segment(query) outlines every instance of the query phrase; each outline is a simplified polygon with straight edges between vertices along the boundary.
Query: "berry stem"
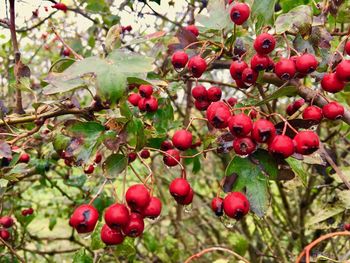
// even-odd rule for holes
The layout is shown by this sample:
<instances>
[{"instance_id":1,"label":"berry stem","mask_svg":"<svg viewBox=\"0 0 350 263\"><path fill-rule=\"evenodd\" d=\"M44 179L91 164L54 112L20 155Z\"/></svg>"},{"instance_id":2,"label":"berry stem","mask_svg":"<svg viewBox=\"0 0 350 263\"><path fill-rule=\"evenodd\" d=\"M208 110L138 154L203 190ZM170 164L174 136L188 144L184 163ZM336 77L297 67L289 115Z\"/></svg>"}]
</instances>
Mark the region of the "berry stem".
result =
<instances>
[{"instance_id":1,"label":"berry stem","mask_svg":"<svg viewBox=\"0 0 350 263\"><path fill-rule=\"evenodd\" d=\"M179 156L182 158L193 158L204 153L207 153L208 152L217 150L216 146L215 148L211 148L209 149L203 150L193 155L189 156Z\"/></svg>"},{"instance_id":2,"label":"berry stem","mask_svg":"<svg viewBox=\"0 0 350 263\"><path fill-rule=\"evenodd\" d=\"M91 205L94 201L101 193L103 191L104 187L106 184L108 180L109 179L105 179L101 186L100 187L95 195L90 201L88 204Z\"/></svg>"},{"instance_id":3,"label":"berry stem","mask_svg":"<svg viewBox=\"0 0 350 263\"><path fill-rule=\"evenodd\" d=\"M207 122L209 121L205 118L195 117L191 117L190 121L185 130L187 131L190 127L193 121L196 120L202 120Z\"/></svg>"},{"instance_id":4,"label":"berry stem","mask_svg":"<svg viewBox=\"0 0 350 263\"><path fill-rule=\"evenodd\" d=\"M207 248L193 255L186 259L184 263L188 263L195 259L201 258L200 257L205 254L216 251L221 251L226 252L234 256L240 260L246 263L249 263L249 261L235 252L229 249L221 247L209 247L211 248ZM349 231L348 233L350 234Z\"/></svg>"}]
</instances>

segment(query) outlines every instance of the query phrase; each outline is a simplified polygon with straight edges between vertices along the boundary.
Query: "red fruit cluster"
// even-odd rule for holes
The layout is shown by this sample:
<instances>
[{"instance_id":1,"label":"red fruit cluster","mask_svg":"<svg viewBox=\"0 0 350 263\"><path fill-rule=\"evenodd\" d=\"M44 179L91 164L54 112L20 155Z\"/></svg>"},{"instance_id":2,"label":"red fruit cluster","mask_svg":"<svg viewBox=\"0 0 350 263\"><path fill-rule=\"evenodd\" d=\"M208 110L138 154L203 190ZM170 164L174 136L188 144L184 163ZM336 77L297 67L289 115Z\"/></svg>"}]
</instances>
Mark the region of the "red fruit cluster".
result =
<instances>
[{"instance_id":1,"label":"red fruit cluster","mask_svg":"<svg viewBox=\"0 0 350 263\"><path fill-rule=\"evenodd\" d=\"M192 89L192 95L195 100L195 106L198 110L203 111L207 110L207 109L213 101L214 102L218 101L221 99L222 93L221 89L219 87L213 86L208 89L201 85L198 85Z\"/></svg>"},{"instance_id":2,"label":"red fruit cluster","mask_svg":"<svg viewBox=\"0 0 350 263\"><path fill-rule=\"evenodd\" d=\"M0 237L4 240L6 241L10 239L11 235L8 229L9 228L11 228L13 226L14 222L13 218L9 216L2 216L4 217L0 217Z\"/></svg>"},{"instance_id":3,"label":"red fruit cluster","mask_svg":"<svg viewBox=\"0 0 350 263\"><path fill-rule=\"evenodd\" d=\"M175 178L171 183L169 187L169 191L170 193L174 198L177 203L181 205L188 205L192 203L194 195L194 192L187 180L183 178Z\"/></svg>"},{"instance_id":4,"label":"red fruit cluster","mask_svg":"<svg viewBox=\"0 0 350 263\"><path fill-rule=\"evenodd\" d=\"M322 109L316 106L312 105L307 107L303 112L303 118L307 120L313 120L319 122L325 117L326 118L332 120L338 119L343 117L345 111L343 106L339 103L334 101L330 102L324 106L323 107Z\"/></svg>"},{"instance_id":5,"label":"red fruit cluster","mask_svg":"<svg viewBox=\"0 0 350 263\"><path fill-rule=\"evenodd\" d=\"M129 95L128 100L133 106L137 106L141 112L154 112L158 110L158 101L153 95L152 97L153 91L153 87L150 85L140 85L138 93L133 93Z\"/></svg>"},{"instance_id":6,"label":"red fruit cluster","mask_svg":"<svg viewBox=\"0 0 350 263\"><path fill-rule=\"evenodd\" d=\"M32 208L26 208L28 209L23 209L21 212L22 215L25 216L32 215L34 213L34 209Z\"/></svg>"},{"instance_id":7,"label":"red fruit cluster","mask_svg":"<svg viewBox=\"0 0 350 263\"><path fill-rule=\"evenodd\" d=\"M181 69L185 67L187 65L188 70L191 74L193 77L198 78L204 73L207 67L207 63L206 62L202 57L198 55L194 56L189 59L187 53L186 55L185 51L179 50L174 53L171 60L172 64L173 65L175 69Z\"/></svg>"},{"instance_id":8,"label":"red fruit cluster","mask_svg":"<svg viewBox=\"0 0 350 263\"><path fill-rule=\"evenodd\" d=\"M238 220L242 219L249 211L250 209L250 205L248 200L244 194L240 192L232 192L228 194L227 194L225 198L216 197L212 199L211 206L211 207L213 211L217 216L222 216L225 212L225 215L231 218Z\"/></svg>"}]
</instances>

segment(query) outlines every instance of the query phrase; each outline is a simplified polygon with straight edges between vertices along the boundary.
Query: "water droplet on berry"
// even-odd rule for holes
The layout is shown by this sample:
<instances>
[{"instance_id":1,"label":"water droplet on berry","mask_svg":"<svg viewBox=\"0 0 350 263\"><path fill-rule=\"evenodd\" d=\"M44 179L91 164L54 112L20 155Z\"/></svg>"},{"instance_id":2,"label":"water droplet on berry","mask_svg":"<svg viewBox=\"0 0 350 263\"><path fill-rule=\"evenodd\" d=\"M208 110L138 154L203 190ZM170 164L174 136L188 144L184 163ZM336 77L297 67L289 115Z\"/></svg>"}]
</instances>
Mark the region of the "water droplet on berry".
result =
<instances>
[{"instance_id":1,"label":"water droplet on berry","mask_svg":"<svg viewBox=\"0 0 350 263\"><path fill-rule=\"evenodd\" d=\"M79 236L84 239L89 239L90 238L92 233L78 233Z\"/></svg>"}]
</instances>

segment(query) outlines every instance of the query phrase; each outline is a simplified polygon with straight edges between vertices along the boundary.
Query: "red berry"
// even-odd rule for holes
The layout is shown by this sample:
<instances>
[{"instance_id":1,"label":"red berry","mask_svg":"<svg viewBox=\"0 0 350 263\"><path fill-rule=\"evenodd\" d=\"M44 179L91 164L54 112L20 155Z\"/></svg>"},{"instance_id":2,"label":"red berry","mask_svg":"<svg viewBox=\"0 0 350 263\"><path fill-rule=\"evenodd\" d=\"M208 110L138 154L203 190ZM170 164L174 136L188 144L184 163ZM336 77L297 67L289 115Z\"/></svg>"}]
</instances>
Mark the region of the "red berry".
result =
<instances>
[{"instance_id":1,"label":"red berry","mask_svg":"<svg viewBox=\"0 0 350 263\"><path fill-rule=\"evenodd\" d=\"M293 104L289 104L286 109L286 112L288 116L292 116L295 112L294 107L293 109Z\"/></svg>"},{"instance_id":2,"label":"red berry","mask_svg":"<svg viewBox=\"0 0 350 263\"><path fill-rule=\"evenodd\" d=\"M34 209L32 208L28 208L27 210L27 214L30 215L34 213Z\"/></svg>"},{"instance_id":3,"label":"red berry","mask_svg":"<svg viewBox=\"0 0 350 263\"><path fill-rule=\"evenodd\" d=\"M211 204L211 208L213 212L214 212L216 216L222 216L223 214L223 199L219 197L214 197L212 200Z\"/></svg>"},{"instance_id":4,"label":"red berry","mask_svg":"<svg viewBox=\"0 0 350 263\"><path fill-rule=\"evenodd\" d=\"M233 61L230 66L230 73L232 77L234 80L238 80L242 79L242 74L244 70L244 69L248 68L248 66L246 62L239 60L235 61Z\"/></svg>"},{"instance_id":5,"label":"red berry","mask_svg":"<svg viewBox=\"0 0 350 263\"><path fill-rule=\"evenodd\" d=\"M174 147L171 141L167 140L165 142L164 140L161 144L160 149L164 151L166 151L170 149L173 149Z\"/></svg>"},{"instance_id":6,"label":"red berry","mask_svg":"<svg viewBox=\"0 0 350 263\"><path fill-rule=\"evenodd\" d=\"M98 220L99 215L97 210L96 209L96 208L91 205L85 204L83 204L76 208L70 218L69 222L70 226L71 226L76 229L78 233L88 233L93 231Z\"/></svg>"},{"instance_id":7,"label":"red berry","mask_svg":"<svg viewBox=\"0 0 350 263\"><path fill-rule=\"evenodd\" d=\"M178 165L180 161L180 152L178 150L174 149L171 149L166 151L166 154L164 154L163 160L166 165L170 167L172 167Z\"/></svg>"},{"instance_id":8,"label":"red berry","mask_svg":"<svg viewBox=\"0 0 350 263\"><path fill-rule=\"evenodd\" d=\"M107 225L112 229L119 229L127 224L129 220L130 214L128 209L125 205L116 203L117 204L113 204L106 209L105 211L104 218Z\"/></svg>"},{"instance_id":9,"label":"red berry","mask_svg":"<svg viewBox=\"0 0 350 263\"><path fill-rule=\"evenodd\" d=\"M244 194L239 192L230 192L224 199L223 203L223 207L225 214L229 217L234 219L239 220L243 217L248 213L250 209L250 205L248 200Z\"/></svg>"},{"instance_id":10,"label":"red berry","mask_svg":"<svg viewBox=\"0 0 350 263\"><path fill-rule=\"evenodd\" d=\"M153 112L157 111L158 107L158 102L156 98L152 96L149 98L142 98L139 103L138 105L140 110L142 111ZM140 108L140 104L141 102L141 106Z\"/></svg>"},{"instance_id":11,"label":"red berry","mask_svg":"<svg viewBox=\"0 0 350 263\"><path fill-rule=\"evenodd\" d=\"M14 225L14 221L12 217L8 216L4 216L0 218L0 226L1 224L4 228L8 228L12 227L13 223Z\"/></svg>"},{"instance_id":12,"label":"red berry","mask_svg":"<svg viewBox=\"0 0 350 263\"><path fill-rule=\"evenodd\" d=\"M344 228L346 231L350 231L350 224L344 224Z\"/></svg>"},{"instance_id":13,"label":"red berry","mask_svg":"<svg viewBox=\"0 0 350 263\"><path fill-rule=\"evenodd\" d=\"M251 84L255 84L258 77L258 73L250 68L246 68L246 70L245 68L242 74L242 81L245 83Z\"/></svg>"},{"instance_id":14,"label":"red berry","mask_svg":"<svg viewBox=\"0 0 350 263\"><path fill-rule=\"evenodd\" d=\"M322 109L316 106L308 106L303 112L303 119L310 120L314 120L320 122L322 120L323 116Z\"/></svg>"},{"instance_id":15,"label":"red berry","mask_svg":"<svg viewBox=\"0 0 350 263\"><path fill-rule=\"evenodd\" d=\"M249 18L250 14L250 8L247 4L243 3L235 3L232 7L230 11L230 17L233 22L237 25L241 25Z\"/></svg>"},{"instance_id":16,"label":"red berry","mask_svg":"<svg viewBox=\"0 0 350 263\"><path fill-rule=\"evenodd\" d=\"M150 201L150 194L146 187L142 184L137 184L130 187L129 188L126 193L125 196L126 201L128 205L132 211L141 211L148 206L148 205Z\"/></svg>"},{"instance_id":17,"label":"red berry","mask_svg":"<svg viewBox=\"0 0 350 263\"><path fill-rule=\"evenodd\" d=\"M325 74L321 82L321 85L322 89L328 92L332 93L336 93L344 89L345 85L345 83L337 78L335 73L327 73L329 74Z\"/></svg>"},{"instance_id":18,"label":"red berry","mask_svg":"<svg viewBox=\"0 0 350 263\"><path fill-rule=\"evenodd\" d=\"M189 31L194 35L197 37L199 35L199 31L197 27L194 25L189 25L183 28L188 31Z\"/></svg>"},{"instance_id":19,"label":"red berry","mask_svg":"<svg viewBox=\"0 0 350 263\"><path fill-rule=\"evenodd\" d=\"M294 76L296 72L296 68L294 63L292 60L288 59L281 59L280 61L275 64L275 72L277 76L281 79L286 81L292 79Z\"/></svg>"},{"instance_id":20,"label":"red berry","mask_svg":"<svg viewBox=\"0 0 350 263\"><path fill-rule=\"evenodd\" d=\"M292 139L285 135L276 135L269 144L268 146L270 153L279 157L286 158L290 156L294 153L294 144Z\"/></svg>"},{"instance_id":21,"label":"red berry","mask_svg":"<svg viewBox=\"0 0 350 263\"><path fill-rule=\"evenodd\" d=\"M188 205L192 203L194 195L194 192L192 188L190 188L189 192L184 198L182 197L175 197L176 202L179 204L184 205Z\"/></svg>"},{"instance_id":22,"label":"red berry","mask_svg":"<svg viewBox=\"0 0 350 263\"><path fill-rule=\"evenodd\" d=\"M153 87L150 85L140 85L139 89L139 93L142 97L146 98L150 98L153 92Z\"/></svg>"},{"instance_id":23,"label":"red berry","mask_svg":"<svg viewBox=\"0 0 350 263\"><path fill-rule=\"evenodd\" d=\"M22 153L19 158L18 162L23 163L28 163L30 160L30 155L26 153Z\"/></svg>"},{"instance_id":24,"label":"red berry","mask_svg":"<svg viewBox=\"0 0 350 263\"><path fill-rule=\"evenodd\" d=\"M188 61L188 55L183 51L176 51L173 55L171 61L174 68L184 68L186 65Z\"/></svg>"},{"instance_id":25,"label":"red berry","mask_svg":"<svg viewBox=\"0 0 350 263\"><path fill-rule=\"evenodd\" d=\"M153 219L157 218L161 213L162 208L162 204L160 199L156 197L151 197L150 203L148 205L142 212L142 216L145 217Z\"/></svg>"},{"instance_id":26,"label":"red berry","mask_svg":"<svg viewBox=\"0 0 350 263\"><path fill-rule=\"evenodd\" d=\"M92 164L90 165L84 169L84 173L87 174L92 174L94 171L94 167Z\"/></svg>"},{"instance_id":27,"label":"red berry","mask_svg":"<svg viewBox=\"0 0 350 263\"><path fill-rule=\"evenodd\" d=\"M348 81L350 81L350 60L343 60L341 63L340 62L336 68L336 76L339 80L347 82Z\"/></svg>"},{"instance_id":28,"label":"red berry","mask_svg":"<svg viewBox=\"0 0 350 263\"><path fill-rule=\"evenodd\" d=\"M143 219L141 215L137 213L132 213L131 212L130 219L127 225L123 227L122 232L127 236L132 237L136 237L140 236L143 232L144 228L144 223Z\"/></svg>"},{"instance_id":29,"label":"red berry","mask_svg":"<svg viewBox=\"0 0 350 263\"><path fill-rule=\"evenodd\" d=\"M317 134L312 131L301 131L294 137L295 147L295 151L300 154L307 155L308 155L316 151L319 147L319 138Z\"/></svg>"},{"instance_id":30,"label":"red berry","mask_svg":"<svg viewBox=\"0 0 350 263\"><path fill-rule=\"evenodd\" d=\"M201 110L199 111L203 111L208 110L206 109L210 106L211 102L207 101L200 101L196 100L194 104L195 104L196 109Z\"/></svg>"},{"instance_id":31,"label":"red berry","mask_svg":"<svg viewBox=\"0 0 350 263\"><path fill-rule=\"evenodd\" d=\"M94 160L95 163L98 164L102 161L102 154L99 152L97 152Z\"/></svg>"},{"instance_id":32,"label":"red berry","mask_svg":"<svg viewBox=\"0 0 350 263\"><path fill-rule=\"evenodd\" d=\"M133 106L138 106L140 99L141 101L141 96L137 93L133 93L129 95L128 100Z\"/></svg>"},{"instance_id":33,"label":"red berry","mask_svg":"<svg viewBox=\"0 0 350 263\"><path fill-rule=\"evenodd\" d=\"M66 12L67 12L67 8L68 9L66 5L63 3L57 3L51 6L51 7L56 9L59 10Z\"/></svg>"},{"instance_id":34,"label":"red berry","mask_svg":"<svg viewBox=\"0 0 350 263\"><path fill-rule=\"evenodd\" d=\"M215 102L220 100L222 95L222 92L220 88L218 87L214 86L210 88L209 88L207 92L208 94L208 100L212 102Z\"/></svg>"},{"instance_id":35,"label":"red berry","mask_svg":"<svg viewBox=\"0 0 350 263\"><path fill-rule=\"evenodd\" d=\"M251 132L253 125L252 120L246 115L242 113L243 114L239 114L231 116L228 121L228 126L230 130L233 135L239 137L243 137L247 135Z\"/></svg>"},{"instance_id":36,"label":"red berry","mask_svg":"<svg viewBox=\"0 0 350 263\"><path fill-rule=\"evenodd\" d=\"M251 110L249 114L249 116L251 119L255 119L256 118L258 114L256 110Z\"/></svg>"},{"instance_id":37,"label":"red berry","mask_svg":"<svg viewBox=\"0 0 350 263\"><path fill-rule=\"evenodd\" d=\"M260 54L255 54L252 58L250 64L251 62L251 68L256 71L259 71L264 70L268 68L270 62L270 58L266 55Z\"/></svg>"},{"instance_id":38,"label":"red berry","mask_svg":"<svg viewBox=\"0 0 350 263\"><path fill-rule=\"evenodd\" d=\"M192 133L186 130L182 129L175 132L172 138L172 142L174 146L180 150L186 150L190 148L192 144Z\"/></svg>"},{"instance_id":39,"label":"red berry","mask_svg":"<svg viewBox=\"0 0 350 263\"><path fill-rule=\"evenodd\" d=\"M250 87L247 85L241 80L236 79L235 81L238 88L242 89L246 89Z\"/></svg>"},{"instance_id":40,"label":"red berry","mask_svg":"<svg viewBox=\"0 0 350 263\"><path fill-rule=\"evenodd\" d=\"M193 56L189 61L187 66L193 77L198 78L204 73L207 67L207 64L205 60L199 56Z\"/></svg>"},{"instance_id":41,"label":"red berry","mask_svg":"<svg viewBox=\"0 0 350 263\"><path fill-rule=\"evenodd\" d=\"M191 188L187 180L182 178L175 178L171 183L169 187L170 194L175 198L184 199L189 193Z\"/></svg>"},{"instance_id":42,"label":"red berry","mask_svg":"<svg viewBox=\"0 0 350 263\"><path fill-rule=\"evenodd\" d=\"M311 73L316 70L317 66L318 66L318 62L313 54L306 53L298 57L297 58L295 63L296 69L297 71L303 74L307 74Z\"/></svg>"},{"instance_id":43,"label":"red berry","mask_svg":"<svg viewBox=\"0 0 350 263\"><path fill-rule=\"evenodd\" d=\"M264 119L259 119L254 123L252 133L252 137L256 142L263 143L267 142L272 138L275 136L276 131L275 127L271 121Z\"/></svg>"},{"instance_id":44,"label":"red berry","mask_svg":"<svg viewBox=\"0 0 350 263\"><path fill-rule=\"evenodd\" d=\"M271 35L267 33L263 33L258 36L257 37L254 42L254 48L258 54L267 54L274 50L276 43L276 42L275 38Z\"/></svg>"},{"instance_id":45,"label":"red berry","mask_svg":"<svg viewBox=\"0 0 350 263\"><path fill-rule=\"evenodd\" d=\"M333 120L343 117L344 113L344 107L340 104L337 102L331 102L323 106L322 110L324 117L328 119Z\"/></svg>"},{"instance_id":46,"label":"red berry","mask_svg":"<svg viewBox=\"0 0 350 263\"><path fill-rule=\"evenodd\" d=\"M125 237L124 237L123 233L119 230L112 229L106 224L104 224L101 230L101 240L107 245L116 245L121 244L124 240Z\"/></svg>"},{"instance_id":47,"label":"red berry","mask_svg":"<svg viewBox=\"0 0 350 263\"><path fill-rule=\"evenodd\" d=\"M208 97L208 93L206 88L204 86L200 85L197 86L193 88L191 93L192 93L193 98L197 100L198 101L206 101Z\"/></svg>"},{"instance_id":48,"label":"red berry","mask_svg":"<svg viewBox=\"0 0 350 263\"><path fill-rule=\"evenodd\" d=\"M252 153L256 150L257 146L255 142L249 137L238 137L240 138L235 138L233 142L233 148L236 154L243 156L248 155Z\"/></svg>"},{"instance_id":49,"label":"red berry","mask_svg":"<svg viewBox=\"0 0 350 263\"><path fill-rule=\"evenodd\" d=\"M304 105L305 101L302 97L301 99L296 100L293 104L293 109L295 113L297 110L298 110Z\"/></svg>"},{"instance_id":50,"label":"red berry","mask_svg":"<svg viewBox=\"0 0 350 263\"><path fill-rule=\"evenodd\" d=\"M214 126L216 128L226 128L228 124L228 119L230 118L231 114L229 107L223 102L218 101L220 102L213 102L208 108L206 114L208 120L210 124Z\"/></svg>"},{"instance_id":51,"label":"red berry","mask_svg":"<svg viewBox=\"0 0 350 263\"><path fill-rule=\"evenodd\" d=\"M62 55L67 57L70 56L70 50L68 49L64 49L62 53Z\"/></svg>"},{"instance_id":52,"label":"red berry","mask_svg":"<svg viewBox=\"0 0 350 263\"><path fill-rule=\"evenodd\" d=\"M141 158L146 159L148 159L150 156L150 151L148 150L142 150L140 153Z\"/></svg>"},{"instance_id":53,"label":"red berry","mask_svg":"<svg viewBox=\"0 0 350 263\"><path fill-rule=\"evenodd\" d=\"M349 39L348 39L345 45L344 49L347 55L350 55L350 43Z\"/></svg>"},{"instance_id":54,"label":"red berry","mask_svg":"<svg viewBox=\"0 0 350 263\"><path fill-rule=\"evenodd\" d=\"M229 105L233 107L237 102L238 100L236 98L232 97L228 99L227 102Z\"/></svg>"},{"instance_id":55,"label":"red berry","mask_svg":"<svg viewBox=\"0 0 350 263\"><path fill-rule=\"evenodd\" d=\"M0 232L0 236L4 241L8 241L10 239L10 235L11 236L9 231L5 229L1 229Z\"/></svg>"},{"instance_id":56,"label":"red berry","mask_svg":"<svg viewBox=\"0 0 350 263\"><path fill-rule=\"evenodd\" d=\"M136 160L137 156L138 155L134 152L132 152L128 154L128 163L131 163Z\"/></svg>"}]
</instances>

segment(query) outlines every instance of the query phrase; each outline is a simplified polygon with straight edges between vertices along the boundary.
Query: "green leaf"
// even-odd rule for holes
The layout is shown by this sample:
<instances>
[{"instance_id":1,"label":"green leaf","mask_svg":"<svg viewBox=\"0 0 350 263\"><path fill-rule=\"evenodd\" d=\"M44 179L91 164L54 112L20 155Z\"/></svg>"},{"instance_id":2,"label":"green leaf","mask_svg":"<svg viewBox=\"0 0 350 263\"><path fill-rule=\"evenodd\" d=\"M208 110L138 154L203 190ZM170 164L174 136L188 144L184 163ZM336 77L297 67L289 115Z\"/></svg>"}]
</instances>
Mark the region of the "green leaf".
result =
<instances>
[{"instance_id":1,"label":"green leaf","mask_svg":"<svg viewBox=\"0 0 350 263\"><path fill-rule=\"evenodd\" d=\"M291 157L290 157L286 159L286 161L290 166L294 172L299 178L304 186L306 187L307 183L308 174L306 170L303 168L303 164L302 161L296 159Z\"/></svg>"},{"instance_id":2,"label":"green leaf","mask_svg":"<svg viewBox=\"0 0 350 263\"><path fill-rule=\"evenodd\" d=\"M92 257L85 252L87 251L83 248L80 249L80 250L75 253L73 259L73 263L92 263L93 261Z\"/></svg>"},{"instance_id":3,"label":"green leaf","mask_svg":"<svg viewBox=\"0 0 350 263\"><path fill-rule=\"evenodd\" d=\"M256 19L256 30L259 34L262 28L262 27L268 25L272 25L273 22L274 8L276 0L260 0L258 1L254 1L252 8L251 16L255 21Z\"/></svg>"},{"instance_id":4,"label":"green leaf","mask_svg":"<svg viewBox=\"0 0 350 263\"><path fill-rule=\"evenodd\" d=\"M115 50L109 54L107 58L108 60L112 62L119 72L126 73L143 73L148 72L153 70L153 65L154 58L152 58L145 56L120 50Z\"/></svg>"},{"instance_id":5,"label":"green leaf","mask_svg":"<svg viewBox=\"0 0 350 263\"><path fill-rule=\"evenodd\" d=\"M233 28L233 24L230 18L229 11L226 7L225 0L218 0L214 1L209 1L207 8L208 12L208 16L200 14L196 16L195 20L202 25L207 29L213 29L217 30Z\"/></svg>"},{"instance_id":6,"label":"green leaf","mask_svg":"<svg viewBox=\"0 0 350 263\"><path fill-rule=\"evenodd\" d=\"M134 239L128 237L126 238L125 238L122 244L116 246L115 253L116 256L118 257L122 257L127 258L129 262L132 262L136 254L136 251L134 243Z\"/></svg>"},{"instance_id":7,"label":"green leaf","mask_svg":"<svg viewBox=\"0 0 350 263\"><path fill-rule=\"evenodd\" d=\"M122 101L121 103L120 101L119 108L120 106L120 111L121 115L125 117L129 120L131 120L133 116L133 115L129 107L127 102L126 101Z\"/></svg>"},{"instance_id":8,"label":"green leaf","mask_svg":"<svg viewBox=\"0 0 350 263\"><path fill-rule=\"evenodd\" d=\"M106 246L105 245L102 241L100 236L102 227L104 225L100 222L98 222L97 226L96 226L94 231L92 235L91 236L91 249L93 250L97 250L102 248Z\"/></svg>"},{"instance_id":9,"label":"green leaf","mask_svg":"<svg viewBox=\"0 0 350 263\"><path fill-rule=\"evenodd\" d=\"M120 154L112 154L106 159L103 165L103 167L108 176L116 177L118 175L126 168L127 164L127 159L124 155Z\"/></svg>"},{"instance_id":10,"label":"green leaf","mask_svg":"<svg viewBox=\"0 0 350 263\"><path fill-rule=\"evenodd\" d=\"M280 98L286 96L292 96L297 94L297 88L294 86L286 86L281 88L280 88L275 91L275 92L268 96L263 100L254 105L259 106L260 106L272 100Z\"/></svg>"},{"instance_id":11,"label":"green leaf","mask_svg":"<svg viewBox=\"0 0 350 263\"><path fill-rule=\"evenodd\" d=\"M130 145L136 147L136 150L140 150L146 143L146 139L145 134L143 123L140 119L133 119L127 123L127 140Z\"/></svg>"},{"instance_id":12,"label":"green leaf","mask_svg":"<svg viewBox=\"0 0 350 263\"><path fill-rule=\"evenodd\" d=\"M115 49L115 48L119 48L121 43L120 36L121 29L119 28L122 26L118 25L113 25L108 31L106 38L105 43L106 48L109 52Z\"/></svg>"},{"instance_id":13,"label":"green leaf","mask_svg":"<svg viewBox=\"0 0 350 263\"><path fill-rule=\"evenodd\" d=\"M67 69L68 68L75 62L77 62L74 59L70 58L62 58L54 62L51 66L49 70L49 72L53 72L60 73Z\"/></svg>"},{"instance_id":14,"label":"green leaf","mask_svg":"<svg viewBox=\"0 0 350 263\"><path fill-rule=\"evenodd\" d=\"M49 225L49 229L51 232L57 223L57 221L56 217L50 217Z\"/></svg>"},{"instance_id":15,"label":"green leaf","mask_svg":"<svg viewBox=\"0 0 350 263\"><path fill-rule=\"evenodd\" d=\"M55 151L59 152L66 149L68 147L70 140L70 138L60 133L56 134L55 135L52 142L53 146L55 150Z\"/></svg>"}]
</instances>

